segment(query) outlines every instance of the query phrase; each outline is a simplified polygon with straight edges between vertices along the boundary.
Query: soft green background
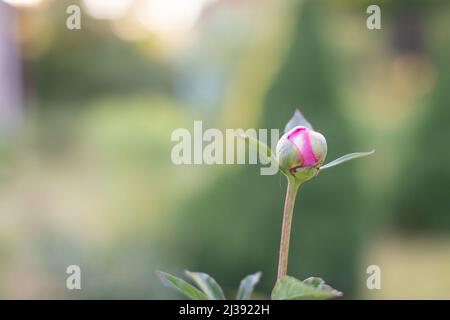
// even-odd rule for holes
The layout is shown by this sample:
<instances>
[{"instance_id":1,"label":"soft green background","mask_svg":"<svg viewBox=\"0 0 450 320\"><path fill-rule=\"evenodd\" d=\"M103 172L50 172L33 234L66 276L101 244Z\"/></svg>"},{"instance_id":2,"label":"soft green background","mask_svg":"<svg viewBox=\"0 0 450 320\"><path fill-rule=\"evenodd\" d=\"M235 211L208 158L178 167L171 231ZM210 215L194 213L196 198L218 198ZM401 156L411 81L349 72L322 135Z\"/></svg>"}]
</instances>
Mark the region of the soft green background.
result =
<instances>
[{"instance_id":1,"label":"soft green background","mask_svg":"<svg viewBox=\"0 0 450 320\"><path fill-rule=\"evenodd\" d=\"M303 186L296 203L292 232L289 274L300 279L318 275L350 298L450 298L450 209L449 200L450 74L450 5L442 1L382 1L382 30L366 29L366 9L371 1L248 1L215 1L196 24L194 34L180 46L166 44L164 40L150 33L133 42L119 38L108 21L93 19L83 11L81 31L68 31L65 27L65 7L77 1L48 1L35 8L19 10L24 90L23 120L12 132L2 134L0 154L0 298L180 298L177 294L161 286L153 271L160 269L181 276L184 269L212 274L231 297L244 275L260 271L264 273L256 295L266 299L275 281L283 202L286 184L283 176L260 176L258 166L174 166L170 159L172 130L183 127L193 130L193 120L204 120L204 128L283 128L296 106L328 140L328 161L353 151L376 149L376 155L328 170ZM72 263L82 267L82 291L70 291L65 288L65 268ZM373 263L382 269L382 290L370 291L366 288L366 268Z\"/></svg>"}]
</instances>

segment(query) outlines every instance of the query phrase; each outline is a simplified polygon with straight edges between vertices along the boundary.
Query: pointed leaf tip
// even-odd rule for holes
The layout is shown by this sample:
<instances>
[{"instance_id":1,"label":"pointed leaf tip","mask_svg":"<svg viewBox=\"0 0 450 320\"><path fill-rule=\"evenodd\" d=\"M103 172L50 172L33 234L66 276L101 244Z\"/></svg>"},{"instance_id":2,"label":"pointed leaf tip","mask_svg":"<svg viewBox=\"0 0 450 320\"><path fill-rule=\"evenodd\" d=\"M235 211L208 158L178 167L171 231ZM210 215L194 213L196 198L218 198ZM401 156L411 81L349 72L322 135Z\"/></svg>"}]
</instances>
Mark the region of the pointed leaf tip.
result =
<instances>
[{"instance_id":1,"label":"pointed leaf tip","mask_svg":"<svg viewBox=\"0 0 450 320\"><path fill-rule=\"evenodd\" d=\"M313 129L312 125L310 124L299 110L300 109L296 108L292 117L288 122L285 127L284 133L285 131L285 133L289 131L295 127L299 126L303 126L309 128L309 129Z\"/></svg>"},{"instance_id":2,"label":"pointed leaf tip","mask_svg":"<svg viewBox=\"0 0 450 320\"><path fill-rule=\"evenodd\" d=\"M186 270L185 272L187 276L189 276L196 284L205 294L209 300L226 300L222 289L216 281L209 275L205 273L199 272L191 272Z\"/></svg>"},{"instance_id":3,"label":"pointed leaf tip","mask_svg":"<svg viewBox=\"0 0 450 320\"><path fill-rule=\"evenodd\" d=\"M193 300L207 300L207 296L199 290L185 281L168 273L160 271L156 271L156 273L163 285L167 287L173 288L175 289L189 298Z\"/></svg>"},{"instance_id":4,"label":"pointed leaf tip","mask_svg":"<svg viewBox=\"0 0 450 320\"><path fill-rule=\"evenodd\" d=\"M330 162L327 164L320 167L320 170L327 169L336 166L353 159L364 157L371 155L375 153L375 149L367 152L361 152L351 153L343 156Z\"/></svg>"},{"instance_id":5,"label":"pointed leaf tip","mask_svg":"<svg viewBox=\"0 0 450 320\"><path fill-rule=\"evenodd\" d=\"M238 291L236 299L239 300L248 300L250 299L253 292L254 288L261 278L262 272L256 272L258 273L251 274L245 277L241 282Z\"/></svg>"}]
</instances>

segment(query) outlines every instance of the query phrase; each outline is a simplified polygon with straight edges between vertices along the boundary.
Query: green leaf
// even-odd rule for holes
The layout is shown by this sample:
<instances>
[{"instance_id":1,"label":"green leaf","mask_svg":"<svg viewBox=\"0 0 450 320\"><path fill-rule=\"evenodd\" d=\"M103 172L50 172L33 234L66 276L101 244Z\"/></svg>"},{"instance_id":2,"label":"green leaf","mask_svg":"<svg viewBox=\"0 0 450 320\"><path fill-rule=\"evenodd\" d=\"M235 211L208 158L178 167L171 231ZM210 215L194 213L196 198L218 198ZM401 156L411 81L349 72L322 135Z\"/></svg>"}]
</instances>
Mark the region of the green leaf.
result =
<instances>
[{"instance_id":1,"label":"green leaf","mask_svg":"<svg viewBox=\"0 0 450 320\"><path fill-rule=\"evenodd\" d=\"M285 133L298 126L302 126L306 127L310 129L313 129L312 125L310 124L298 109L297 108L292 117L288 122L285 127L284 133L285 131Z\"/></svg>"},{"instance_id":2,"label":"green leaf","mask_svg":"<svg viewBox=\"0 0 450 320\"><path fill-rule=\"evenodd\" d=\"M258 152L265 157L267 161L277 161L273 155L271 148L253 136L247 135L241 132L238 132L237 134L239 138L244 139L247 145L250 146L257 148Z\"/></svg>"},{"instance_id":3,"label":"green leaf","mask_svg":"<svg viewBox=\"0 0 450 320\"><path fill-rule=\"evenodd\" d=\"M209 300L225 300L225 297L221 287L218 284L212 277L205 273L185 271L186 275L190 277L193 281L194 280L198 287L205 293Z\"/></svg>"},{"instance_id":4,"label":"green leaf","mask_svg":"<svg viewBox=\"0 0 450 320\"><path fill-rule=\"evenodd\" d=\"M320 167L320 170L327 169L338 165L350 160L354 159L371 155L376 152L374 151L376 150L372 150L368 152L361 152L351 153L343 156L335 160L330 162L327 164Z\"/></svg>"},{"instance_id":5,"label":"green leaf","mask_svg":"<svg viewBox=\"0 0 450 320\"><path fill-rule=\"evenodd\" d=\"M254 288L259 281L261 277L262 273L260 272L256 272L258 273L251 274L247 276L241 281L237 295L236 299L239 300L249 300L253 292Z\"/></svg>"},{"instance_id":6,"label":"green leaf","mask_svg":"<svg viewBox=\"0 0 450 320\"><path fill-rule=\"evenodd\" d=\"M342 296L342 293L325 284L325 283L322 279L314 277L302 281L290 276L285 276L276 284L272 292L271 300L322 300Z\"/></svg>"},{"instance_id":7,"label":"green leaf","mask_svg":"<svg viewBox=\"0 0 450 320\"><path fill-rule=\"evenodd\" d=\"M168 273L160 271L155 271L161 281L165 286L173 288L177 290L189 298L193 300L207 300L207 296L199 290L191 285L185 281Z\"/></svg>"}]
</instances>

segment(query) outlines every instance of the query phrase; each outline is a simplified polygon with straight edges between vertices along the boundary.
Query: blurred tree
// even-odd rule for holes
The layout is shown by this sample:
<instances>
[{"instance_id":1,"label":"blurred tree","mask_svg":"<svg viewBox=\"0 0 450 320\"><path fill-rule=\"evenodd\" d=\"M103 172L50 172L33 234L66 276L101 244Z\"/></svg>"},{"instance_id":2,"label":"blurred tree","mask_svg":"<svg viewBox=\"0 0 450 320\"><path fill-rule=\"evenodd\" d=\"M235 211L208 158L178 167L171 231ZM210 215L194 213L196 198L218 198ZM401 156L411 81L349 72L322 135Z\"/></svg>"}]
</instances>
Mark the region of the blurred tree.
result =
<instances>
[{"instance_id":1,"label":"blurred tree","mask_svg":"<svg viewBox=\"0 0 450 320\"><path fill-rule=\"evenodd\" d=\"M14 36L17 15L15 9L1 1L0 4L0 92L0 136L2 139L5 135L9 135L17 131L17 127L20 123L21 119L22 96L20 58L19 49Z\"/></svg>"},{"instance_id":2,"label":"blurred tree","mask_svg":"<svg viewBox=\"0 0 450 320\"><path fill-rule=\"evenodd\" d=\"M450 120L450 112L447 106L450 96L448 89L448 84L450 80L450 64L448 58L450 54L449 39L446 35L439 41L440 28L448 29L450 12L450 5L434 1L426 4L422 3L416 7L404 2L394 10L395 25L393 46L397 55L411 56L428 68L422 68L420 76L425 78L427 69L439 70L431 91L421 99L414 102L425 105L423 114L417 121L411 136L403 140L403 144L409 144L411 152L401 168L393 207L395 224L398 229L408 232L442 233L446 234L450 228L450 206L448 200L448 186L450 182L450 169L447 165L450 161L450 151L445 147L450 133L450 129L447 124ZM445 21L445 26L433 25L433 19L436 15ZM410 80L420 83L419 76ZM410 70L418 67L415 65L409 65Z\"/></svg>"},{"instance_id":3,"label":"blurred tree","mask_svg":"<svg viewBox=\"0 0 450 320\"><path fill-rule=\"evenodd\" d=\"M396 215L396 224L401 230L412 232L426 232L447 234L450 229L450 211L449 196L450 174L450 151L447 146L450 133L450 128L448 124L450 120L450 111L447 104L450 99L450 93L448 89L448 84L450 80L450 66L448 58L450 51L434 58L434 62L440 71L439 77L435 87L427 99L429 105L426 113L411 138L413 146L409 160L403 165L398 185L399 194L395 201Z\"/></svg>"}]
</instances>

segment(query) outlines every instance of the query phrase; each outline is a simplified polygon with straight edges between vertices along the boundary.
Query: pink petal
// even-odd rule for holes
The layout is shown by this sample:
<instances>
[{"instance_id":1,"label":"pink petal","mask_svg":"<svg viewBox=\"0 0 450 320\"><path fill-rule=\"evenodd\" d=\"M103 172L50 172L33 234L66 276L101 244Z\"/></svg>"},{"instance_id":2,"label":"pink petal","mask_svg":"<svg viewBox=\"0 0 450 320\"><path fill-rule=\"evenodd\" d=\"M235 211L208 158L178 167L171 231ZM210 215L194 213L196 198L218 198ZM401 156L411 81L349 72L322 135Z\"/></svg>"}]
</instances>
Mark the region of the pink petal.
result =
<instances>
[{"instance_id":1,"label":"pink petal","mask_svg":"<svg viewBox=\"0 0 450 320\"><path fill-rule=\"evenodd\" d=\"M290 133L287 138L295 144L299 151L299 155L303 160L302 167L307 167L314 166L318 160L315 155L313 151L309 135L309 130L305 127L298 127L294 129Z\"/></svg>"}]
</instances>

